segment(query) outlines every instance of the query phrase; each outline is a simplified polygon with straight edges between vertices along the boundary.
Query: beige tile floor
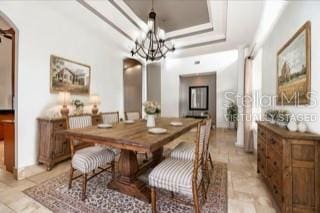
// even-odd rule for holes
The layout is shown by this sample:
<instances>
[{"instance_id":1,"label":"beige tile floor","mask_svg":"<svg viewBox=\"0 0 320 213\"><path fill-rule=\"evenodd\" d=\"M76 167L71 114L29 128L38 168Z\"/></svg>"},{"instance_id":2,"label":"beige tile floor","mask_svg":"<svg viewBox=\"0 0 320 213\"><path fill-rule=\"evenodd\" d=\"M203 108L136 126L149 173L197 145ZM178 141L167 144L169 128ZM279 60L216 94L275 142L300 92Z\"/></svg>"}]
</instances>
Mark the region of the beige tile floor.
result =
<instances>
[{"instance_id":1,"label":"beige tile floor","mask_svg":"<svg viewBox=\"0 0 320 213\"><path fill-rule=\"evenodd\" d=\"M235 147L234 143L236 139L236 135L234 131L219 129L213 132L210 150L215 161L224 162L228 164L228 211L231 213L272 213L277 212L273 201L265 185L256 173L256 156L244 153L242 149ZM69 169L69 162L63 162L55 167L51 172L44 172L24 180L16 181L12 176L12 175L0 169L0 213L15 212L30 212L34 213L51 212L36 201L27 196L22 192L23 190L64 172ZM191 134L186 134L172 143L170 147L182 140L189 140Z\"/></svg>"}]
</instances>

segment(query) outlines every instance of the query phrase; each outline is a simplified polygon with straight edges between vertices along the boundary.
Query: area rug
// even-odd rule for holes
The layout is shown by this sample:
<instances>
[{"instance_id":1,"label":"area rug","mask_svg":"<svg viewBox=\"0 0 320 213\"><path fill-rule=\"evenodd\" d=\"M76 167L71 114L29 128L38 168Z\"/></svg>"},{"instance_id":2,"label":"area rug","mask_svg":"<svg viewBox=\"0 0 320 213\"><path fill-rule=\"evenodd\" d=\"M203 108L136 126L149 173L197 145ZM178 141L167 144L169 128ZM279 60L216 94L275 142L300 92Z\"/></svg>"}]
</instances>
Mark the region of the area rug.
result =
<instances>
[{"instance_id":1,"label":"area rug","mask_svg":"<svg viewBox=\"0 0 320 213\"><path fill-rule=\"evenodd\" d=\"M88 183L87 194L87 198L84 202L80 200L81 190L81 178L74 181L72 189L68 190L68 174L66 173L25 190L24 193L37 201L52 211L61 213L66 212L74 213L75 212L91 212L89 213L97 212L120 213L124 212L133 213L151 213L151 205L139 200L112 190L107 189L106 185L111 179L111 174L103 173L92 179ZM207 200L202 206L202 212L209 213L227 213L227 165L223 163L215 163L214 166L211 177L211 183L209 187ZM192 206L174 200L170 199L170 192L160 190L158 193L157 200L158 213L189 213L193 212Z\"/></svg>"}]
</instances>

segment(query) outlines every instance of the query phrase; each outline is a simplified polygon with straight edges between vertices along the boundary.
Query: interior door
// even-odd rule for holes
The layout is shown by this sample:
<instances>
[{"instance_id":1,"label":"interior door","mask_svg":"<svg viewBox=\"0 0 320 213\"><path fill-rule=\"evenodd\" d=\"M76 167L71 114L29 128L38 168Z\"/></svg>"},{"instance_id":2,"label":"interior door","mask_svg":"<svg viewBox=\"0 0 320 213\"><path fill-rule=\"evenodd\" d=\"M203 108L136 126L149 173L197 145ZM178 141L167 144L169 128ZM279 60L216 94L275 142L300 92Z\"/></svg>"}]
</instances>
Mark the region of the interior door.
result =
<instances>
[{"instance_id":1,"label":"interior door","mask_svg":"<svg viewBox=\"0 0 320 213\"><path fill-rule=\"evenodd\" d=\"M124 62L124 72L123 76L124 80L123 79L124 85L124 111L127 112L140 112L141 115L142 107L142 66L140 62L133 59L125 59Z\"/></svg>"}]
</instances>

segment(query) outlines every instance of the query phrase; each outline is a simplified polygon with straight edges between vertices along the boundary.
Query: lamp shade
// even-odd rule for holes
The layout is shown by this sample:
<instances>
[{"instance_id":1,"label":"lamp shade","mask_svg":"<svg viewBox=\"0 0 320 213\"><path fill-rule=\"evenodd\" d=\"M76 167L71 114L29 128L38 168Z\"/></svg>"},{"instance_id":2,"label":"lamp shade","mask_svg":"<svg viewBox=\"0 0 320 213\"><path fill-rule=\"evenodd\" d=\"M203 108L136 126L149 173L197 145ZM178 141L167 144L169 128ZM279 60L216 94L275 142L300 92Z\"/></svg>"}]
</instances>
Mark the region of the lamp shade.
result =
<instances>
[{"instance_id":1,"label":"lamp shade","mask_svg":"<svg viewBox=\"0 0 320 213\"><path fill-rule=\"evenodd\" d=\"M100 97L97 95L91 95L90 98L90 103L96 105L101 103Z\"/></svg>"},{"instance_id":2,"label":"lamp shade","mask_svg":"<svg viewBox=\"0 0 320 213\"><path fill-rule=\"evenodd\" d=\"M69 92L59 92L58 99L59 104L66 105L70 103L70 99L71 97Z\"/></svg>"}]
</instances>

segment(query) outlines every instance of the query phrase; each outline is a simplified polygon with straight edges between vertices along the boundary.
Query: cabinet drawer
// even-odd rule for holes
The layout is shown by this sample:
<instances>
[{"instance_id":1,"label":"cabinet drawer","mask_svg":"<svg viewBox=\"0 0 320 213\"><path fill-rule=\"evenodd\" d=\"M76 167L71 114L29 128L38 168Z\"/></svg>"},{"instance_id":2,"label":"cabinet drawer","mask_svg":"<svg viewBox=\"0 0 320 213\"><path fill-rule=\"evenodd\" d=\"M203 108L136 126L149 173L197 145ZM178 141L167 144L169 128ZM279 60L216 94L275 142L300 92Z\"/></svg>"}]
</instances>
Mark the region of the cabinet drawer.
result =
<instances>
[{"instance_id":1,"label":"cabinet drawer","mask_svg":"<svg viewBox=\"0 0 320 213\"><path fill-rule=\"evenodd\" d=\"M258 152L260 153L264 153L262 154L266 155L266 144L264 142L260 141L258 144Z\"/></svg>"},{"instance_id":2,"label":"cabinet drawer","mask_svg":"<svg viewBox=\"0 0 320 213\"><path fill-rule=\"evenodd\" d=\"M265 178L266 174L266 159L264 155L259 153L258 154L257 158L258 164L257 163L258 169L261 175L262 174Z\"/></svg>"},{"instance_id":3,"label":"cabinet drawer","mask_svg":"<svg viewBox=\"0 0 320 213\"><path fill-rule=\"evenodd\" d=\"M281 154L282 152L282 140L280 136L274 134L270 134L267 141L269 147L269 144L273 149L274 150L279 153Z\"/></svg>"},{"instance_id":4,"label":"cabinet drawer","mask_svg":"<svg viewBox=\"0 0 320 213\"><path fill-rule=\"evenodd\" d=\"M102 123L103 121L102 122L102 117L99 115L95 115L93 116L92 117L92 125L94 126Z\"/></svg>"},{"instance_id":5,"label":"cabinet drawer","mask_svg":"<svg viewBox=\"0 0 320 213\"><path fill-rule=\"evenodd\" d=\"M64 120L62 121L54 122L53 125L53 129L56 130L66 129L67 127L66 121Z\"/></svg>"},{"instance_id":6,"label":"cabinet drawer","mask_svg":"<svg viewBox=\"0 0 320 213\"><path fill-rule=\"evenodd\" d=\"M258 129L258 137L262 137L260 138L265 139L266 137L266 130L264 128L260 127Z\"/></svg>"},{"instance_id":7,"label":"cabinet drawer","mask_svg":"<svg viewBox=\"0 0 320 213\"><path fill-rule=\"evenodd\" d=\"M268 149L268 155L267 157L269 165L273 167L275 169L273 170L281 171L282 169L282 157L276 152L271 148L272 149Z\"/></svg>"}]
</instances>

